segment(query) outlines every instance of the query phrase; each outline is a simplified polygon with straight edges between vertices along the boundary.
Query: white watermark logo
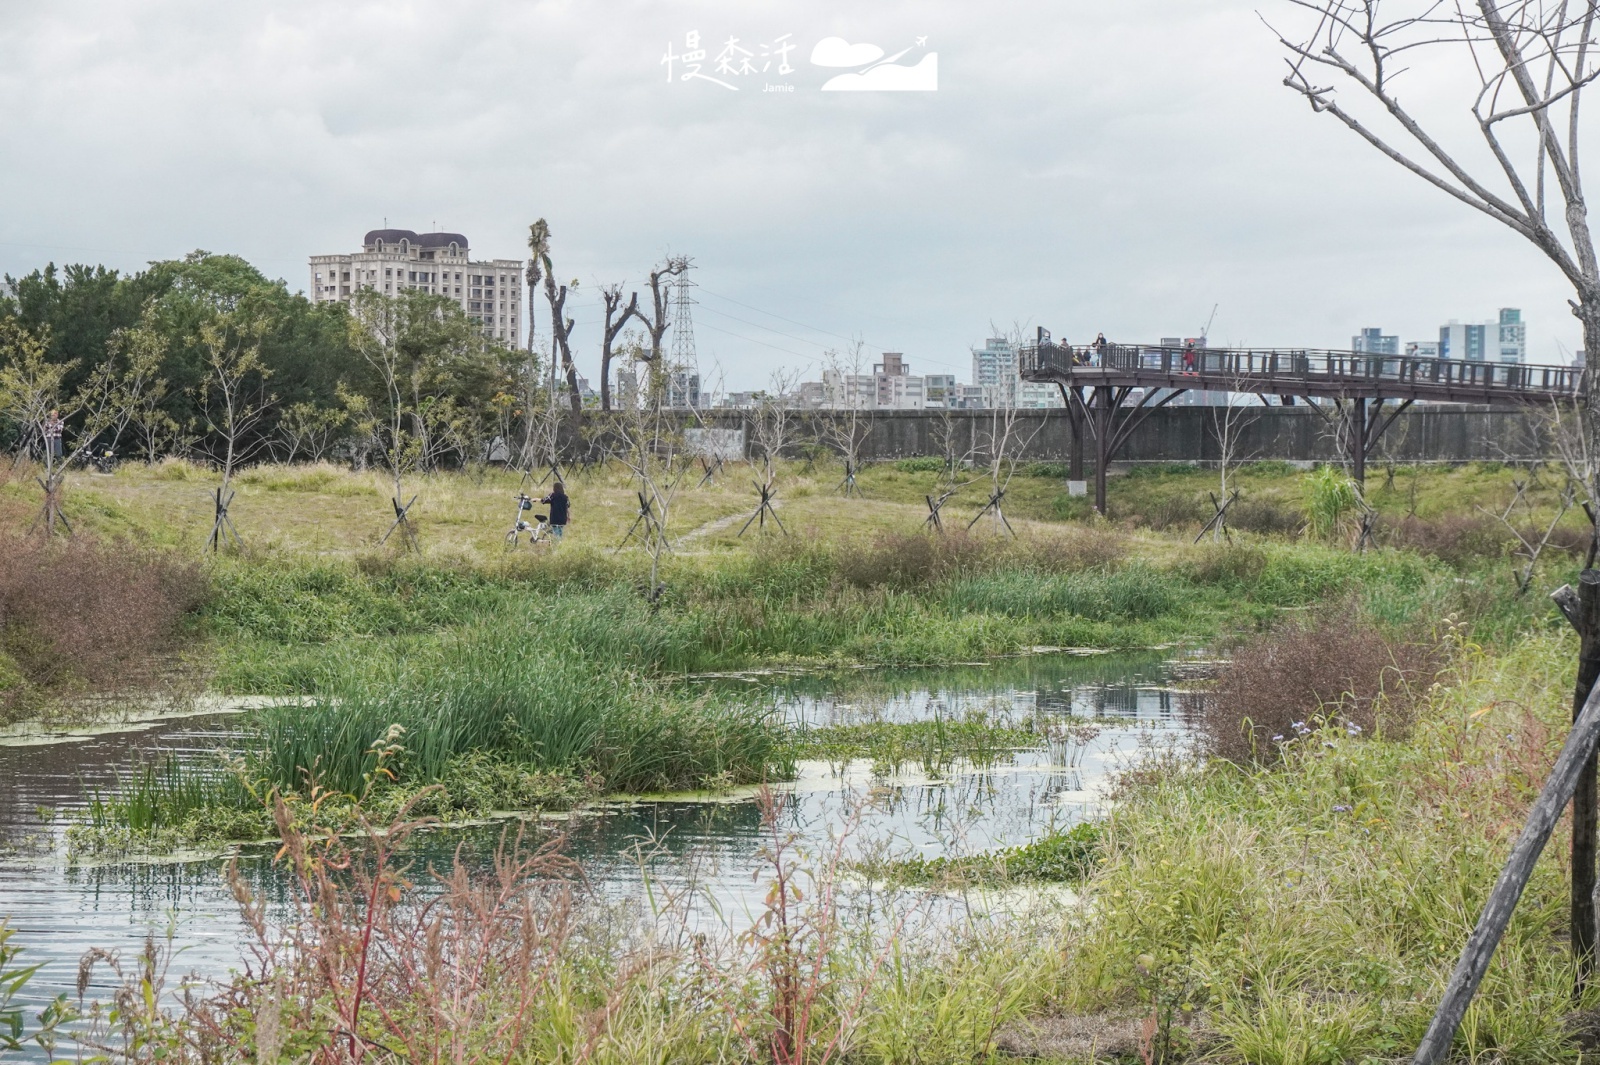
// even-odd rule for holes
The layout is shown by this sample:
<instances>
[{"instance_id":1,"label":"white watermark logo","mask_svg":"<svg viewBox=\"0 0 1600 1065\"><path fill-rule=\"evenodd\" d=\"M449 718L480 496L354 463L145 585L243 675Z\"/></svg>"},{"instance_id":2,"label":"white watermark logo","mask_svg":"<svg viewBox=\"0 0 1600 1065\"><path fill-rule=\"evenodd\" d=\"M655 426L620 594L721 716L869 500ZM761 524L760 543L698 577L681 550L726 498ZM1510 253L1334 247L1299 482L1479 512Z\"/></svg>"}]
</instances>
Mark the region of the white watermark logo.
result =
<instances>
[{"instance_id":1,"label":"white watermark logo","mask_svg":"<svg viewBox=\"0 0 1600 1065\"><path fill-rule=\"evenodd\" d=\"M714 50L696 29L685 33L681 52L670 40L660 60L669 84L700 81L734 92L759 80L762 92L794 93L797 87L789 78L797 72L790 55L799 49L790 32L766 40L744 39L730 34ZM837 72L820 85L820 91L935 91L938 86L938 54L927 49L927 37L916 37L913 44L889 56L876 43L851 43L841 37L826 37L816 43L808 53L811 66Z\"/></svg>"},{"instance_id":2,"label":"white watermark logo","mask_svg":"<svg viewBox=\"0 0 1600 1065\"><path fill-rule=\"evenodd\" d=\"M828 68L858 68L850 72L836 75L822 85L822 91L937 91L937 53L926 50L926 37L918 37L912 45L886 57L883 49L875 44L863 43L852 44L840 37L829 37L817 42L809 58L813 65ZM918 51L915 61L900 62Z\"/></svg>"}]
</instances>

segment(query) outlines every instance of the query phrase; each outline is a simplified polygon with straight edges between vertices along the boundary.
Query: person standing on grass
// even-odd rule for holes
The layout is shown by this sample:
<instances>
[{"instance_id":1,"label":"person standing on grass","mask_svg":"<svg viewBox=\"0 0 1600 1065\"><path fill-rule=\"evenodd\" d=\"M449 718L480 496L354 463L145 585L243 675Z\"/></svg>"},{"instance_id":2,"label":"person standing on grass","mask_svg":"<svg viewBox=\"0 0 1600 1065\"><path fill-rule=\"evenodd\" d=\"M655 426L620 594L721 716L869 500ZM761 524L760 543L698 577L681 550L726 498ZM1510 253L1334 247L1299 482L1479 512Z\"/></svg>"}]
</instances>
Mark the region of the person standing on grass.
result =
<instances>
[{"instance_id":1,"label":"person standing on grass","mask_svg":"<svg viewBox=\"0 0 1600 1065\"><path fill-rule=\"evenodd\" d=\"M42 431L43 438L48 457L51 462L58 461L62 456L63 422L57 409L51 409L48 414L43 424Z\"/></svg>"},{"instance_id":2,"label":"person standing on grass","mask_svg":"<svg viewBox=\"0 0 1600 1065\"><path fill-rule=\"evenodd\" d=\"M563 482L556 481L550 494L541 498L540 502L550 505L549 523L553 540L559 540L563 538L565 525L569 522L570 508L570 501L564 490Z\"/></svg>"}]
</instances>

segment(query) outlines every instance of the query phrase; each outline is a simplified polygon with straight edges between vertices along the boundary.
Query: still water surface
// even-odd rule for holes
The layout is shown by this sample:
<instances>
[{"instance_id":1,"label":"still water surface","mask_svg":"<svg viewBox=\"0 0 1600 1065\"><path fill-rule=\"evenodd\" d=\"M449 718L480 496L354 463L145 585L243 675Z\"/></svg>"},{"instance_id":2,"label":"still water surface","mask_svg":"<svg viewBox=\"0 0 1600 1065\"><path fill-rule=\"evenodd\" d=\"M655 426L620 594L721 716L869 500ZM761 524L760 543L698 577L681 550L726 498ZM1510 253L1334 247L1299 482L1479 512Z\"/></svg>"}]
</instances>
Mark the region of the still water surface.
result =
<instances>
[{"instance_id":1,"label":"still water surface","mask_svg":"<svg viewBox=\"0 0 1600 1065\"><path fill-rule=\"evenodd\" d=\"M964 854L1017 844L1096 815L1106 774L1153 743L1182 741L1170 669L1159 656L1138 656L1038 656L989 665L927 670L802 674L757 673L695 678L690 683L742 690L794 721L818 724L987 714L991 717L1096 720L1100 727L1046 750L1019 752L1009 763L982 770L959 766L935 779L917 767L883 779L862 761L844 767L804 762L799 780L784 785L783 825L815 857L830 852L843 831L845 853ZM0 746L0 919L9 918L28 962L45 964L25 996L38 1004L72 987L79 957L92 946L135 953L148 935L169 936L182 951L176 969L220 976L238 964L242 928L217 855L77 863L61 844L65 827L83 806L86 790L115 788L120 773L141 760L171 752L202 758L238 739L241 717L216 715L164 722L149 728L52 743ZM593 889L610 899L646 903L645 881L691 897L696 919L741 928L758 909L764 895L761 815L749 794L704 801L676 799L614 803L539 824L537 832L564 831ZM487 863L506 828L503 824L433 831L414 836L409 856L420 882L429 864L446 868L459 846L470 863ZM245 848L239 855L242 873L271 907L286 905L288 888L265 848Z\"/></svg>"}]
</instances>

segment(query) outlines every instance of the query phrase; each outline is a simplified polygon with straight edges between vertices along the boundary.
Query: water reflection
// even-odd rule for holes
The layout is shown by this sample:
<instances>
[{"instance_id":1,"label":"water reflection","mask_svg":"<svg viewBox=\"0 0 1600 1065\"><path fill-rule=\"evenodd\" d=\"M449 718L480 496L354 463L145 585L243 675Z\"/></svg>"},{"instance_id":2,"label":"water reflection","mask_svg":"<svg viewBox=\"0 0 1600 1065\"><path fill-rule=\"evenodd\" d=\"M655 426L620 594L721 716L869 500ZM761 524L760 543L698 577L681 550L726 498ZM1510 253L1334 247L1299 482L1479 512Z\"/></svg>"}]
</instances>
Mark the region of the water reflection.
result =
<instances>
[{"instance_id":1,"label":"water reflection","mask_svg":"<svg viewBox=\"0 0 1600 1065\"><path fill-rule=\"evenodd\" d=\"M1017 752L980 771L956 765L939 777L908 769L884 779L869 762L804 764L799 779L780 788L779 832L794 835L814 862L830 856L965 854L1020 843L1095 815L1107 774L1154 740L1180 737L1164 663L1148 656L1036 657L983 668L701 678L696 683L746 690L797 722L822 723L957 716L978 710L1019 720L1039 714L1053 720L1045 749ZM135 952L147 935L171 935L182 950L176 968L220 976L239 964L243 930L223 875L224 857L75 863L62 845L63 828L83 805L84 787L110 789L130 766L166 751L199 757L237 737L237 717L174 721L164 727L41 746L0 746L0 917L10 917L30 961L45 963L27 996L39 1004L72 986L78 958L91 946ZM748 794L733 801L612 804L564 818L423 832L413 837L406 852L414 882L427 886L430 868L446 869L458 851L471 866L487 867L508 832L523 831L530 846L562 832L599 898L645 913L667 896L691 900L686 922L742 927L757 914L765 894L762 811ZM272 913L288 911L292 888L265 848L246 848L237 854L239 874Z\"/></svg>"}]
</instances>

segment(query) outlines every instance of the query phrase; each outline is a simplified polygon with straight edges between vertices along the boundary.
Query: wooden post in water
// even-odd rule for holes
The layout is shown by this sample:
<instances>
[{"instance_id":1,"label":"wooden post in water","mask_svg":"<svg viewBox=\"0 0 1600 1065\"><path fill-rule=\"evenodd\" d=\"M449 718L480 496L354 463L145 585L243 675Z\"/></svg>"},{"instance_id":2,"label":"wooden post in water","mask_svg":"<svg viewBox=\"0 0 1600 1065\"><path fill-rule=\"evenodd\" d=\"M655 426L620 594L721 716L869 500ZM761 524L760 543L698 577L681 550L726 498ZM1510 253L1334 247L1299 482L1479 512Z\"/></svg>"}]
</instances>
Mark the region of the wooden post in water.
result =
<instances>
[{"instance_id":1,"label":"wooden post in water","mask_svg":"<svg viewBox=\"0 0 1600 1065\"><path fill-rule=\"evenodd\" d=\"M1574 725L1495 885L1451 977L1446 991L1413 1060L1414 1065L1436 1065L1446 1057L1466 1010L1481 981L1543 849L1569 801L1575 800L1584 809L1575 811L1573 849L1572 948L1578 961L1578 985L1580 989L1593 964L1595 929L1593 890L1595 882L1595 754L1600 742L1600 687L1581 688L1586 676L1591 683L1596 676L1597 636L1600 631L1600 571L1586 569L1580 577L1579 592L1565 586L1551 596L1582 635L1578 706ZM1589 794L1580 798L1585 781Z\"/></svg>"}]
</instances>

